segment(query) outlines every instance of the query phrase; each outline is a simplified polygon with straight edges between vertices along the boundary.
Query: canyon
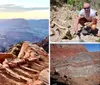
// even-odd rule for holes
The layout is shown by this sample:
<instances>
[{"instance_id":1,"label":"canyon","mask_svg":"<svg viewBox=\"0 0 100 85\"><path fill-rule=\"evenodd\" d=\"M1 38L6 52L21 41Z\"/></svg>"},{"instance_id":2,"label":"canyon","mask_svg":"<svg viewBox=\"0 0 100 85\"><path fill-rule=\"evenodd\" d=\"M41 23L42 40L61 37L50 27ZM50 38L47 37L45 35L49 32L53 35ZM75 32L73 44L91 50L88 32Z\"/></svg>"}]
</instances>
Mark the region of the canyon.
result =
<instances>
[{"instance_id":1,"label":"canyon","mask_svg":"<svg viewBox=\"0 0 100 85\"><path fill-rule=\"evenodd\" d=\"M87 51L84 45L75 44L77 45L74 44L70 45L56 45L52 44L51 47L51 67L50 71L51 75L51 85L100 85L100 52L88 52L88 49Z\"/></svg>"}]
</instances>

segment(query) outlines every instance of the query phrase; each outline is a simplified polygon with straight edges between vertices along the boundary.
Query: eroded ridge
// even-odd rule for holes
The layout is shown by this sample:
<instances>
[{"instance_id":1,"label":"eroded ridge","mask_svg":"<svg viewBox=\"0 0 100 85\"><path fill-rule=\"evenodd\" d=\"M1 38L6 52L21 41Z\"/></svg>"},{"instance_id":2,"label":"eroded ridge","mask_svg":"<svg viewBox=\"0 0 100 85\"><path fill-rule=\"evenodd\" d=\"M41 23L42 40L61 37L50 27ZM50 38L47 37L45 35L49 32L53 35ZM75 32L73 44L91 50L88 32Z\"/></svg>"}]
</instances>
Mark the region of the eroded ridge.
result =
<instances>
[{"instance_id":1,"label":"eroded ridge","mask_svg":"<svg viewBox=\"0 0 100 85\"><path fill-rule=\"evenodd\" d=\"M18 56L18 57L11 59L5 59L5 61L3 61L0 65L0 85L46 85L50 84L48 82L48 72L49 74L48 65L48 55L46 51L41 47L37 46L39 45L28 43L30 42L24 42L22 45L20 52Z\"/></svg>"}]
</instances>

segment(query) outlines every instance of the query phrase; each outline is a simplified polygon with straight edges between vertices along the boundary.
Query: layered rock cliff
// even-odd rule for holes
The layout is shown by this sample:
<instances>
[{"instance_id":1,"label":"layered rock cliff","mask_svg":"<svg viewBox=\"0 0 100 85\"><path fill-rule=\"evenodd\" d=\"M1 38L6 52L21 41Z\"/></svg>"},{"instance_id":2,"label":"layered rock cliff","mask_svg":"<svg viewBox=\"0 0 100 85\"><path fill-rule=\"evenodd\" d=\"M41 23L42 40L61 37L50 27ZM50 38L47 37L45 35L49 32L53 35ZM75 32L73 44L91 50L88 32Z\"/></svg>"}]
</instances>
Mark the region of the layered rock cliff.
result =
<instances>
[{"instance_id":1,"label":"layered rock cliff","mask_svg":"<svg viewBox=\"0 0 100 85\"><path fill-rule=\"evenodd\" d=\"M59 85L99 85L100 83L100 52L88 52L83 45L65 45L66 46L62 45L52 45L50 46L54 48L51 48L51 85L56 85L54 84ZM81 48L80 52L78 49L80 49ZM64 48L61 47L65 46L64 47ZM76 48L74 47L76 46Z\"/></svg>"},{"instance_id":2,"label":"layered rock cliff","mask_svg":"<svg viewBox=\"0 0 100 85\"><path fill-rule=\"evenodd\" d=\"M37 44L33 44L29 42L24 42L13 46L10 49L7 53L4 53L0 54L3 58L3 59L0 64L0 85L49 85L49 81L47 80L49 80L48 76L49 72L48 66L49 67L48 63L49 59L48 54L43 48L38 46ZM9 54L10 56L7 55Z\"/></svg>"}]
</instances>

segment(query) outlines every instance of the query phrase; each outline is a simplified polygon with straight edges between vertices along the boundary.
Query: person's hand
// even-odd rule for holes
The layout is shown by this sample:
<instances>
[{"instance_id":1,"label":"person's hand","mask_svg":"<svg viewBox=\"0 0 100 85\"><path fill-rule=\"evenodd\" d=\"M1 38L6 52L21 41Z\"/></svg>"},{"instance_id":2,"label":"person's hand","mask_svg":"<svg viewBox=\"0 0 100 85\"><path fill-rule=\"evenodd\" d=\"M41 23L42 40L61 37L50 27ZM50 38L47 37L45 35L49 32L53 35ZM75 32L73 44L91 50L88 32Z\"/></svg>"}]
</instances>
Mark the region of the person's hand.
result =
<instances>
[{"instance_id":1,"label":"person's hand","mask_svg":"<svg viewBox=\"0 0 100 85\"><path fill-rule=\"evenodd\" d=\"M84 24L86 25L83 27L91 27L92 26L92 22L88 22Z\"/></svg>"},{"instance_id":2,"label":"person's hand","mask_svg":"<svg viewBox=\"0 0 100 85\"><path fill-rule=\"evenodd\" d=\"M77 28L74 33L74 35L76 35L78 31Z\"/></svg>"},{"instance_id":3,"label":"person's hand","mask_svg":"<svg viewBox=\"0 0 100 85\"><path fill-rule=\"evenodd\" d=\"M75 38L77 34L77 30L75 30L73 36L73 38Z\"/></svg>"}]
</instances>

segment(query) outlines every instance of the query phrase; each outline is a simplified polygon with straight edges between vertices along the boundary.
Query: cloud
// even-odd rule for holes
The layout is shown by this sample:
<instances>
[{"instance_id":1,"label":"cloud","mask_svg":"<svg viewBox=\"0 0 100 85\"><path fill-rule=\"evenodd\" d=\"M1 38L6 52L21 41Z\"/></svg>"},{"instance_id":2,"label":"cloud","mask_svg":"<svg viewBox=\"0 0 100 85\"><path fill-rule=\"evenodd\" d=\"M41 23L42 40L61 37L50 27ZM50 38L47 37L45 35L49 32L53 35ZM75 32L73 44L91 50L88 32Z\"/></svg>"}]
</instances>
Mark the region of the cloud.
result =
<instances>
[{"instance_id":1,"label":"cloud","mask_svg":"<svg viewBox=\"0 0 100 85\"><path fill-rule=\"evenodd\" d=\"M31 11L19 12L0 12L0 19L7 19L18 18L31 19L49 19L49 14L48 10L35 10Z\"/></svg>"},{"instance_id":2,"label":"cloud","mask_svg":"<svg viewBox=\"0 0 100 85\"><path fill-rule=\"evenodd\" d=\"M49 8L47 7L33 7L27 8L23 6L18 6L14 4L7 4L5 5L0 5L0 12L22 12L36 10L49 10Z\"/></svg>"}]
</instances>

